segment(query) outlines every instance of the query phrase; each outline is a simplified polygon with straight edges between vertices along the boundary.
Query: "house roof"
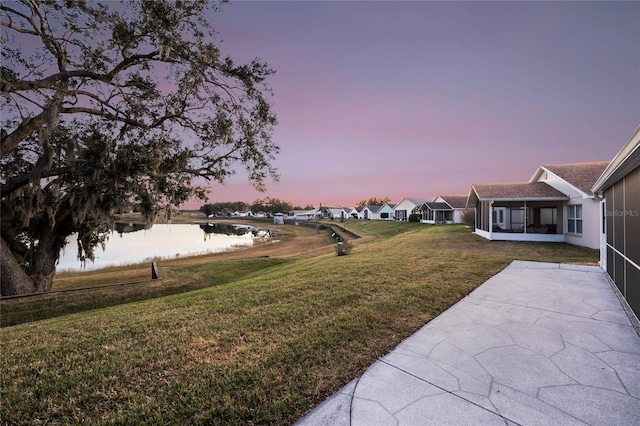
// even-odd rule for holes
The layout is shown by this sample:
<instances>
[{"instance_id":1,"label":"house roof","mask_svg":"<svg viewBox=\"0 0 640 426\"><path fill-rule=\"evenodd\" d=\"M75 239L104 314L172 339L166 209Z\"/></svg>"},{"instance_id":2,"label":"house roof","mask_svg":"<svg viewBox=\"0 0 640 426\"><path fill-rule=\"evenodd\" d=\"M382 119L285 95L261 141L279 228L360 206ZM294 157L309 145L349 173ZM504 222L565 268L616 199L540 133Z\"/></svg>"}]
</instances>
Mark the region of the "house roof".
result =
<instances>
[{"instance_id":1,"label":"house roof","mask_svg":"<svg viewBox=\"0 0 640 426\"><path fill-rule=\"evenodd\" d=\"M408 201L417 206L422 204L425 202L430 201L429 199L425 198L404 198L400 203L396 204L396 206L402 203L402 201Z\"/></svg>"},{"instance_id":2,"label":"house roof","mask_svg":"<svg viewBox=\"0 0 640 426\"><path fill-rule=\"evenodd\" d=\"M373 212L374 213L376 213L384 206L380 205L367 205L363 207L363 209L366 208Z\"/></svg>"},{"instance_id":3,"label":"house roof","mask_svg":"<svg viewBox=\"0 0 640 426\"><path fill-rule=\"evenodd\" d=\"M466 195L439 195L439 197L443 199L450 207L454 209L461 208L465 208L466 206L468 196Z\"/></svg>"},{"instance_id":4,"label":"house roof","mask_svg":"<svg viewBox=\"0 0 640 426\"><path fill-rule=\"evenodd\" d=\"M505 201L548 200L566 200L570 199L566 195L550 186L544 182L527 182L525 183L487 184L474 184L469 195L469 205L474 206L475 200L486 201L497 201L501 200Z\"/></svg>"},{"instance_id":5,"label":"house roof","mask_svg":"<svg viewBox=\"0 0 640 426\"><path fill-rule=\"evenodd\" d=\"M595 183L609 164L609 161L600 161L598 162L577 163L569 164L541 165L540 169L548 171L561 178L586 194L591 194L591 189ZM531 180L534 180L540 173L539 169Z\"/></svg>"},{"instance_id":6,"label":"house roof","mask_svg":"<svg viewBox=\"0 0 640 426\"><path fill-rule=\"evenodd\" d=\"M630 139L616 155L602 174L594 184L592 189L594 193L606 190L623 177L638 167L640 167L640 127L638 127L633 135Z\"/></svg>"},{"instance_id":7,"label":"house roof","mask_svg":"<svg viewBox=\"0 0 640 426\"><path fill-rule=\"evenodd\" d=\"M427 207L432 210L452 210L452 208L448 203L440 202L424 202L422 205ZM466 196L465 198L465 203L466 201Z\"/></svg>"}]
</instances>

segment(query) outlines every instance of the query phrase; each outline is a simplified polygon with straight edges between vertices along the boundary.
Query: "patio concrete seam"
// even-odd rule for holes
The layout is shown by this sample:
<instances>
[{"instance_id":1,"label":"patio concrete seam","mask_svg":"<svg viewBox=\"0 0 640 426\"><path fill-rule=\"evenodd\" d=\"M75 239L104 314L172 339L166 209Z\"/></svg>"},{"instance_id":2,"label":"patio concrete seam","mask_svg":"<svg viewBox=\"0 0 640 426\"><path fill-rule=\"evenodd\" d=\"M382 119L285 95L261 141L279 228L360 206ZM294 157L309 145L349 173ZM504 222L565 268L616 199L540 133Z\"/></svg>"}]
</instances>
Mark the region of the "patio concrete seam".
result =
<instances>
[{"instance_id":1,"label":"patio concrete seam","mask_svg":"<svg viewBox=\"0 0 640 426\"><path fill-rule=\"evenodd\" d=\"M411 373L382 359L379 360L379 361L406 374L432 386L452 396L460 399L477 407L481 409L497 416L504 420L507 425L509 422L514 425L523 426L519 423L515 421L510 419L499 413L491 410L476 403L434 383L428 381L421 377L415 375Z\"/></svg>"},{"instance_id":2,"label":"patio concrete seam","mask_svg":"<svg viewBox=\"0 0 640 426\"><path fill-rule=\"evenodd\" d=\"M612 368L622 387L625 391L627 395L633 398L638 399L639 399L630 392L624 381L616 369L612 367L607 363L603 360L604 363Z\"/></svg>"},{"instance_id":3,"label":"patio concrete seam","mask_svg":"<svg viewBox=\"0 0 640 426\"><path fill-rule=\"evenodd\" d=\"M476 299L476 300L485 301L523 308L531 309L555 314L559 314L584 320L597 320L590 316L577 315L569 313L564 312L560 312L556 310L542 308L535 306L531 306L527 303L528 304L519 304L511 303L500 300L495 300L488 298L482 298L467 296L468 297ZM620 324L614 322L603 320L598 320L599 321L620 325ZM637 331L640 337L640 330L636 327L636 333ZM640 327L640 324L637 326Z\"/></svg>"},{"instance_id":4,"label":"patio concrete seam","mask_svg":"<svg viewBox=\"0 0 640 426\"><path fill-rule=\"evenodd\" d=\"M561 408L551 404L547 401L540 399L538 395L534 396L536 397L532 397L540 403L552 408L570 417L579 422L585 424L585 426L589 425L583 420L570 413L567 412ZM556 388L566 386L571 386L580 385L576 383L572 385L565 385L545 386L538 388L537 394L541 389L546 388ZM522 392L515 388L505 384L497 383L498 385L518 393ZM507 399L513 400L513 398L506 396Z\"/></svg>"}]
</instances>

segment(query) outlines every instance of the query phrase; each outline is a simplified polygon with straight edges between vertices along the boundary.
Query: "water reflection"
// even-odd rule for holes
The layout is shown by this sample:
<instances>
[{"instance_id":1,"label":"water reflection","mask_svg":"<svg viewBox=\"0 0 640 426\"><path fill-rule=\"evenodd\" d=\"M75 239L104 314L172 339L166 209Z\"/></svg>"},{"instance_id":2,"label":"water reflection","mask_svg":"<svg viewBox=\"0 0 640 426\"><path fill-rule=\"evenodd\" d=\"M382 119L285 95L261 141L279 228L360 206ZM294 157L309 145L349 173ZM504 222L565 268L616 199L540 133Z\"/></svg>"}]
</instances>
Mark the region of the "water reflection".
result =
<instances>
[{"instance_id":1,"label":"water reflection","mask_svg":"<svg viewBox=\"0 0 640 426\"><path fill-rule=\"evenodd\" d=\"M148 230L152 228L154 224L146 224L124 223L116 223L115 226L114 231L120 234L135 232L143 230Z\"/></svg>"},{"instance_id":2,"label":"water reflection","mask_svg":"<svg viewBox=\"0 0 640 426\"><path fill-rule=\"evenodd\" d=\"M271 235L271 231L267 229L246 225L218 223L208 223L199 225L205 234L205 240L211 236L216 234L237 235L244 235L248 233L251 233L255 239L265 240L269 239Z\"/></svg>"},{"instance_id":3,"label":"water reflection","mask_svg":"<svg viewBox=\"0 0 640 426\"><path fill-rule=\"evenodd\" d=\"M67 270L90 270L113 266L129 264L155 259L169 259L177 257L226 251L239 248L252 246L255 240L264 241L270 238L270 230L243 225L234 225L219 223L212 223L197 225L170 224L147 226L143 225L118 223L107 242L104 252L100 247L96 249L95 263L86 262L85 268L77 258L77 246L75 235L70 237L58 264L58 271Z\"/></svg>"}]
</instances>

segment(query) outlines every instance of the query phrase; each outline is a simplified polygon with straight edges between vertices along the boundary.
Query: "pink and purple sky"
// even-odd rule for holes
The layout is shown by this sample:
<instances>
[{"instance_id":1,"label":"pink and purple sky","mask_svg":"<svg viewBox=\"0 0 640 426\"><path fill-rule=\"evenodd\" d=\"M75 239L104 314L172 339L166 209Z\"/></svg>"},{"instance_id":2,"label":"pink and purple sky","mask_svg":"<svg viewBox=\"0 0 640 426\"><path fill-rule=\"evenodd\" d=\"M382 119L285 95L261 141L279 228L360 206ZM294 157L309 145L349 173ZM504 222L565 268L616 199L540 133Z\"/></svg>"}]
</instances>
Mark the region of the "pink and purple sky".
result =
<instances>
[{"instance_id":1,"label":"pink and purple sky","mask_svg":"<svg viewBox=\"0 0 640 426\"><path fill-rule=\"evenodd\" d=\"M270 99L279 118L273 140L282 148L275 164L282 178L278 183L267 181L267 192L259 193L250 186L242 169L224 185L211 184L210 202L247 201L267 197L278 198L300 206L313 205L351 206L370 197L389 197L395 204L406 197L429 198L442 194L467 194L472 183L527 182L539 165L610 160L627 141L640 123L640 2L513 2L233 1L211 16L211 22L223 41L222 49L240 63L259 57L278 72L268 81L274 92Z\"/></svg>"}]
</instances>

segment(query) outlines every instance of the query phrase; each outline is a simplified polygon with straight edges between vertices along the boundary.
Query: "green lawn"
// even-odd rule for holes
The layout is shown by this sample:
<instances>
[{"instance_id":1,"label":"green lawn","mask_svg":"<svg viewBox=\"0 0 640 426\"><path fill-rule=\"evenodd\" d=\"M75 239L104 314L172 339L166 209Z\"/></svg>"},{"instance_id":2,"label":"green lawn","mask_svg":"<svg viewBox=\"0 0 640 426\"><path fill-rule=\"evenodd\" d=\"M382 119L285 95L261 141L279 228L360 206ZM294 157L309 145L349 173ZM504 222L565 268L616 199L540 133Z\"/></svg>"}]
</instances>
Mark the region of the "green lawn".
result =
<instances>
[{"instance_id":1,"label":"green lawn","mask_svg":"<svg viewBox=\"0 0 640 426\"><path fill-rule=\"evenodd\" d=\"M0 360L2 385L0 418L7 423L173 424L178 423L235 424L290 424L361 373L379 357L515 259L561 262L597 262L599 252L564 244L487 242L460 226L433 226L391 222L347 221L342 225L358 234L378 237L363 243L356 243L348 256L336 256L330 245L326 252L307 257L251 259L211 262L172 269L163 285L199 286L199 290L110 305L0 329L3 355ZM9 314L12 305L3 302L2 315Z\"/></svg>"}]
</instances>

